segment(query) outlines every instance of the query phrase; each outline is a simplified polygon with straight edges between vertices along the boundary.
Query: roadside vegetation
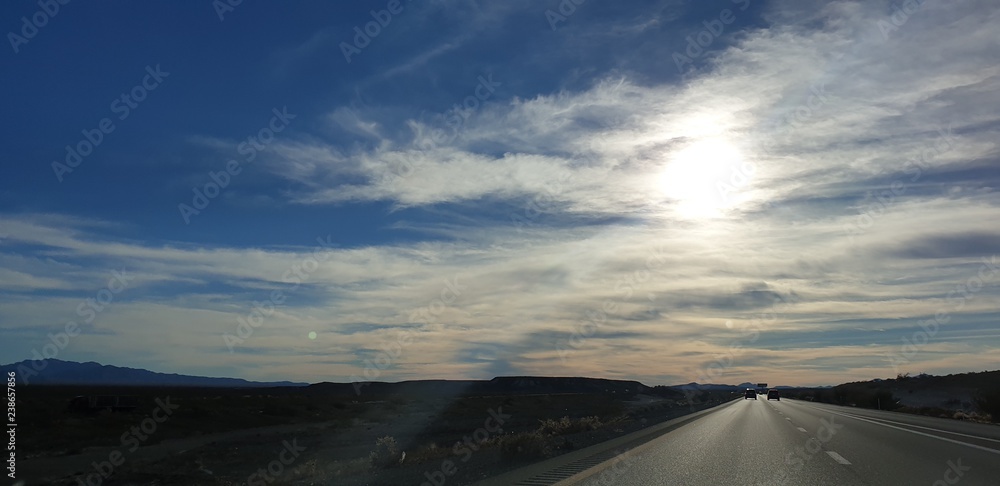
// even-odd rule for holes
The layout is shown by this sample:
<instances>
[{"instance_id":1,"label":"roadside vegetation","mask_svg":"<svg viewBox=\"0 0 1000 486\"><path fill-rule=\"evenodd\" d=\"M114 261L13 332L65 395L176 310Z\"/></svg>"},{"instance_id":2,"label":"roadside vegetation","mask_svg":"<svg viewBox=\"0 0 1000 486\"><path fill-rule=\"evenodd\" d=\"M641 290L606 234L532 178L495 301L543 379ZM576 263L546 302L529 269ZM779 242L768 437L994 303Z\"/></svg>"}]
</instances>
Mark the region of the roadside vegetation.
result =
<instances>
[{"instance_id":1,"label":"roadside vegetation","mask_svg":"<svg viewBox=\"0 0 1000 486\"><path fill-rule=\"evenodd\" d=\"M459 469L449 481L472 482L485 474L496 474L618 437L650 425L730 400L728 393L696 393L689 396L666 387L647 388L627 393L608 385L606 393L508 393L483 395L445 395L424 393L362 394L329 393L322 387L303 389L114 388L34 386L24 388L19 398L22 423L36 432L25 437L25 449L34 457L86 456L104 448L119 447L121 434L142 421L155 406L156 400L168 397L178 408L142 445L162 444L169 452L142 462L130 460L115 470L115 482L179 484L240 484L280 454L283 442L294 439L305 449L275 483L306 481L337 484L409 484L450 461ZM73 411L68 405L76 395L108 395L136 397L138 408L130 411ZM502 425L480 433L492 410L505 417ZM77 478L66 472L51 484L78 484ZM173 439L186 439L183 446L174 444Z\"/></svg>"},{"instance_id":2,"label":"roadside vegetation","mask_svg":"<svg viewBox=\"0 0 1000 486\"><path fill-rule=\"evenodd\" d=\"M986 371L982 372L935 376L921 373L913 377L910 373L899 374L894 378L847 383L827 388L803 388L791 389L783 392L787 397L841 405L893 411L953 419L1000 423L1000 371Z\"/></svg>"}]
</instances>

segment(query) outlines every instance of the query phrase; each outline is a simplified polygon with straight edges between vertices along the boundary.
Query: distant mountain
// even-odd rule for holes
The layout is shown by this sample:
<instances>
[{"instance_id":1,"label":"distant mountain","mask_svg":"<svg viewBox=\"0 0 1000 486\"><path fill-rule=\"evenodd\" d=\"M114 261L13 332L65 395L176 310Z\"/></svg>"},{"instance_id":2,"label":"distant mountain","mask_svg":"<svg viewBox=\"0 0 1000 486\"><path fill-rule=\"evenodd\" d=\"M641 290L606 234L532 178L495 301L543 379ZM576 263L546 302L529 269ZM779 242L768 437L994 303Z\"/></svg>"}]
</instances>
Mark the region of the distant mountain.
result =
<instances>
[{"instance_id":1,"label":"distant mountain","mask_svg":"<svg viewBox=\"0 0 1000 486\"><path fill-rule=\"evenodd\" d=\"M417 380L394 383L382 382L336 383L326 382L310 385L307 391L319 393L350 395L364 394L369 396L388 395L432 396L493 395L553 394L570 393L611 393L624 396L631 396L641 393L661 395L680 393L667 390L662 387L650 387L636 381L616 380L593 378L571 377L508 376L510 377L497 377L490 380Z\"/></svg>"},{"instance_id":2,"label":"distant mountain","mask_svg":"<svg viewBox=\"0 0 1000 486\"><path fill-rule=\"evenodd\" d=\"M756 388L756 384L752 383L743 383L738 385L718 384L701 384L694 382L682 385L678 385L671 387L679 390L700 391L742 391L748 388Z\"/></svg>"},{"instance_id":3,"label":"distant mountain","mask_svg":"<svg viewBox=\"0 0 1000 486\"><path fill-rule=\"evenodd\" d=\"M229 388L304 387L306 392L324 394L381 396L396 395L426 396L557 394L590 394L609 393L625 397L641 394L665 397L681 397L692 391L739 392L747 388L756 388L756 384L747 382L738 385L689 383L684 385L651 387L636 381L578 377L507 376L484 380L416 380L393 383L385 382L338 383L325 382L312 384L285 381L275 382L255 382L242 379L205 377L162 373L145 370L88 362L83 363L53 359L37 361L28 360L0 366L0 371L5 377L10 370L16 372L19 384L40 385L132 386L208 387Z\"/></svg>"},{"instance_id":4,"label":"distant mountain","mask_svg":"<svg viewBox=\"0 0 1000 486\"><path fill-rule=\"evenodd\" d=\"M152 386L197 387L285 387L304 386L308 384L284 381L278 382L251 382L243 379L204 377L162 373L141 369L104 365L94 362L83 363L53 359L45 359L40 361L27 360L0 366L0 370L5 378L9 371L15 371L19 384L42 385L90 385L113 386Z\"/></svg>"}]
</instances>

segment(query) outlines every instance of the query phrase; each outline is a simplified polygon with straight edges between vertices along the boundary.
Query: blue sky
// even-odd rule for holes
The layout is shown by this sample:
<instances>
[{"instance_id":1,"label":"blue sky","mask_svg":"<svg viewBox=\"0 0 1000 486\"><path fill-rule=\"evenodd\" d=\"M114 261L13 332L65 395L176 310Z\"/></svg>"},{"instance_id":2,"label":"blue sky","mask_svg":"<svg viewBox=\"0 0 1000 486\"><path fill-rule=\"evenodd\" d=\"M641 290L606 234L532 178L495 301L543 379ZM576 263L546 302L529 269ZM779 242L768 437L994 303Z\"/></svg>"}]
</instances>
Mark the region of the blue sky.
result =
<instances>
[{"instance_id":1,"label":"blue sky","mask_svg":"<svg viewBox=\"0 0 1000 486\"><path fill-rule=\"evenodd\" d=\"M599 376L668 384L692 381L823 384L912 372L947 373L1000 368L998 147L1000 48L994 29L1000 7L989 1L922 2L715 1L565 2L245 2L227 9L224 2L3 3L5 41L0 79L7 118L0 136L0 363L43 356L199 375L318 381L484 378L514 374Z\"/></svg>"}]
</instances>

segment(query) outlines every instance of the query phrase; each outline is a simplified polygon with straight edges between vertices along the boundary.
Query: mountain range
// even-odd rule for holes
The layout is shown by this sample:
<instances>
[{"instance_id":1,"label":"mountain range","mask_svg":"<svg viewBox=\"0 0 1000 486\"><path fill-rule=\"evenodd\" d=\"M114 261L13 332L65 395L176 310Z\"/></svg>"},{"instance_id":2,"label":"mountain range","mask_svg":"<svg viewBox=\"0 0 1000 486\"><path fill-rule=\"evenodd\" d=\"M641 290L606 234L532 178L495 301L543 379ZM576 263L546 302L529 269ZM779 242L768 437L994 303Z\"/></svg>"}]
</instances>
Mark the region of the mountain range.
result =
<instances>
[{"instance_id":1,"label":"mountain range","mask_svg":"<svg viewBox=\"0 0 1000 486\"><path fill-rule=\"evenodd\" d=\"M4 377L10 371L15 371L19 384L42 385L128 386L216 387L223 388L306 387L311 392L326 392L338 394L356 394L362 391L376 395L400 393L439 393L444 394L495 393L499 394L518 393L598 393L671 395L687 391L741 391L746 388L756 388L756 384L746 382L738 385L689 383L684 385L651 387L636 381L573 377L549 377L517 376L497 377L490 380L416 380L393 383L382 382L338 383L325 382L313 384L286 381L272 382L258 382L235 378L190 376L88 362L84 363L54 359L44 359L39 361L27 360L0 366Z\"/></svg>"},{"instance_id":2,"label":"mountain range","mask_svg":"<svg viewBox=\"0 0 1000 486\"><path fill-rule=\"evenodd\" d=\"M55 359L44 359L39 361L27 360L0 366L0 370L6 378L10 371L16 372L18 385L83 385L106 386L169 386L192 387L287 387L304 386L308 384L285 381L275 382L255 382L242 379L207 377L162 373L141 369L104 365L94 362L86 362L82 363Z\"/></svg>"}]
</instances>

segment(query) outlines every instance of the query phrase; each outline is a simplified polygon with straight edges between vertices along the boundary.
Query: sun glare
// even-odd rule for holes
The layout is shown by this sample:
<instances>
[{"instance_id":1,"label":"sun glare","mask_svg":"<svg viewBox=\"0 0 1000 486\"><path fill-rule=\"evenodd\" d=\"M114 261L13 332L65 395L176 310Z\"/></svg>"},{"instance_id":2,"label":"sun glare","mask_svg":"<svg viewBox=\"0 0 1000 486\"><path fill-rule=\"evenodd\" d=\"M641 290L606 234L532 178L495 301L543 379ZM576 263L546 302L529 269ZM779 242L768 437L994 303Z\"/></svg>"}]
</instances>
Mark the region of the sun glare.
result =
<instances>
[{"instance_id":1,"label":"sun glare","mask_svg":"<svg viewBox=\"0 0 1000 486\"><path fill-rule=\"evenodd\" d=\"M734 182L738 184L745 183L746 178L744 161L738 149L732 145L722 140L702 140L694 143L672 154L659 178L659 187L670 202L673 210L680 216L693 219L721 217L727 209L731 209L735 205Z\"/></svg>"}]
</instances>

